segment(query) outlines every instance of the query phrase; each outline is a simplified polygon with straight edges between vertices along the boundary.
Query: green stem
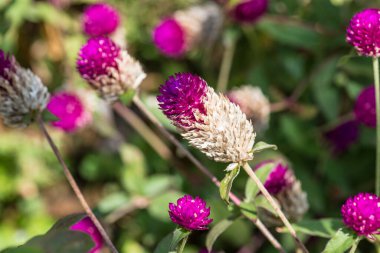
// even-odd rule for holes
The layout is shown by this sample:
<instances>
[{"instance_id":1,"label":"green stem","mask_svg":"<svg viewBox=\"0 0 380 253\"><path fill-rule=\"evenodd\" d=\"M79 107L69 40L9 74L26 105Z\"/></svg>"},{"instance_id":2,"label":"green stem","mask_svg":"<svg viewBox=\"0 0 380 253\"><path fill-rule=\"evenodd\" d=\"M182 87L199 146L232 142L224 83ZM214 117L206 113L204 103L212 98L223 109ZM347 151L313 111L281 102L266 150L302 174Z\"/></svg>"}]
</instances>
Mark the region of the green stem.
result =
<instances>
[{"instance_id":1,"label":"green stem","mask_svg":"<svg viewBox=\"0 0 380 253\"><path fill-rule=\"evenodd\" d=\"M359 243L361 239L360 237L357 237L354 242L349 252L350 253L355 253Z\"/></svg>"},{"instance_id":2,"label":"green stem","mask_svg":"<svg viewBox=\"0 0 380 253\"><path fill-rule=\"evenodd\" d=\"M188 235L184 238L182 240L177 249L177 253L182 253L184 249L190 234Z\"/></svg>"},{"instance_id":3,"label":"green stem","mask_svg":"<svg viewBox=\"0 0 380 253\"><path fill-rule=\"evenodd\" d=\"M376 135L376 141L377 139L376 146L376 194L380 196L380 143L380 88L379 67L379 61L377 57L373 57L373 66L374 76L376 99L376 121L377 125L376 130L377 128Z\"/></svg>"},{"instance_id":4,"label":"green stem","mask_svg":"<svg viewBox=\"0 0 380 253\"><path fill-rule=\"evenodd\" d=\"M219 74L216 90L223 93L226 91L228 84L231 69L234 55L235 51L236 43L237 39L235 34L231 33L227 33L225 36L224 41L224 50L223 57Z\"/></svg>"}]
</instances>

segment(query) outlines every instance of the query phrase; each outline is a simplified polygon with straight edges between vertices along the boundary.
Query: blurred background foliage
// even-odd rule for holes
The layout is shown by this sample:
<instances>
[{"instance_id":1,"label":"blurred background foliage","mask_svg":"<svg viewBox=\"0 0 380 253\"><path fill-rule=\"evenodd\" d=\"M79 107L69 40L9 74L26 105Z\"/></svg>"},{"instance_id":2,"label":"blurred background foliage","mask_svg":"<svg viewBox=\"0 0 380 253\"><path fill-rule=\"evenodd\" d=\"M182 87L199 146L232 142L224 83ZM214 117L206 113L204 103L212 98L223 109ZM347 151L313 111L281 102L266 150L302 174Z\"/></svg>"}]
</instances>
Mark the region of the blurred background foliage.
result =
<instances>
[{"instance_id":1,"label":"blurred background foliage","mask_svg":"<svg viewBox=\"0 0 380 253\"><path fill-rule=\"evenodd\" d=\"M361 89L372 83L371 60L357 56L345 41L345 29L352 15L359 10L376 5L376 1L330 0L271 0L268 13L253 25L237 25L227 18L224 30L237 33L237 45L228 86L229 89L245 84L259 85L274 105L283 105L291 95L295 99L271 115L270 128L256 139L279 145L279 152L267 152L257 157L254 162L280 155L287 158L308 195L311 208L307 218L340 217L340 206L348 196L361 191L374 191L375 131L361 126L359 139L344 152L336 154L323 137L325 132L338 124L352 112L355 99ZM159 240L174 228L167 213L168 203L187 193L204 197L211 207L213 217L217 222L228 214L227 208L219 198L217 189L186 160L179 155L175 166L156 154L146 142L107 108L87 87L75 70L76 54L86 38L81 31L80 20L84 6L95 1L75 0L1 0L0 5L0 48L15 55L22 66L29 67L39 76L52 92L67 87L82 89L91 100L95 113L93 125L74 134L64 134L56 130L51 130L90 203L108 224L117 245L123 253L138 253L151 252ZM24 130L11 130L0 126L0 249L25 242L30 237L44 233L59 218L81 210L47 144L34 126ZM151 41L151 30L160 19L177 10L203 1L197 0L107 0L120 11L126 31L129 52L141 61L148 75L142 86L147 104L155 104L152 96L167 76L180 71L189 71L200 74L212 85L216 84L223 52L224 32L210 51L196 50L182 59L169 59L159 53ZM239 220L216 243L216 248L225 252L275 252L250 222ZM185 253L197 252L204 244L205 233L200 232L191 238ZM208 160L197 151L191 150L220 179L223 175L223 166ZM327 240L311 239L306 240L311 252L320 252ZM242 173L234 185L234 191L242 196L246 180ZM280 240L290 252L293 244L288 235L280 235ZM371 252L363 244L362 252Z\"/></svg>"}]
</instances>

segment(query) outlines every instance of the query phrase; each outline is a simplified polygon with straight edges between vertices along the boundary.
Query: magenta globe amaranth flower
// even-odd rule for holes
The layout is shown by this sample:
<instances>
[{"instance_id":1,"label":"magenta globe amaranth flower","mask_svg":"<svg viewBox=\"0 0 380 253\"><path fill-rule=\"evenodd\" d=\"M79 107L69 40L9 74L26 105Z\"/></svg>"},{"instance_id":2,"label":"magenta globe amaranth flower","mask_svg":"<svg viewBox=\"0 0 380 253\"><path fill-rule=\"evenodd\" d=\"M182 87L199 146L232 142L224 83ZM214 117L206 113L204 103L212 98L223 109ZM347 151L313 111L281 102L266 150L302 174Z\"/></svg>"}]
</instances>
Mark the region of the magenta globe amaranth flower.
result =
<instances>
[{"instance_id":1,"label":"magenta globe amaranth flower","mask_svg":"<svg viewBox=\"0 0 380 253\"><path fill-rule=\"evenodd\" d=\"M119 25L120 19L118 12L114 8L107 4L103 3L98 3L88 6L84 11L82 19L82 23L83 31L88 35L92 37L102 36L105 35L109 35L115 31Z\"/></svg>"},{"instance_id":2,"label":"magenta globe amaranth flower","mask_svg":"<svg viewBox=\"0 0 380 253\"><path fill-rule=\"evenodd\" d=\"M359 122L356 120L349 120L347 121L342 123L330 130L325 133L324 132L324 136L332 146L333 152L336 154L343 152L358 140L359 134Z\"/></svg>"},{"instance_id":3,"label":"magenta globe amaranth flower","mask_svg":"<svg viewBox=\"0 0 380 253\"><path fill-rule=\"evenodd\" d=\"M126 50L123 50L118 46L108 37L98 37L89 39L85 45L80 50L77 61L77 68L82 77L89 82L90 85L98 91L103 98L110 102L114 101L121 95L130 89L136 89L144 78L146 76L142 69L140 64L130 56Z\"/></svg>"},{"instance_id":4,"label":"magenta globe amaranth flower","mask_svg":"<svg viewBox=\"0 0 380 253\"><path fill-rule=\"evenodd\" d=\"M46 108L60 120L50 123L55 127L63 130L67 132L72 132L87 125L91 120L91 115L86 109L80 98L76 94L68 92L60 92L53 95L50 100Z\"/></svg>"},{"instance_id":5,"label":"magenta globe amaranth flower","mask_svg":"<svg viewBox=\"0 0 380 253\"><path fill-rule=\"evenodd\" d=\"M240 0L238 1L231 1L233 2L232 6L229 6L230 12L231 17L238 22L247 23L252 23L256 21L258 19L267 11L268 5L268 0Z\"/></svg>"},{"instance_id":6,"label":"magenta globe amaranth flower","mask_svg":"<svg viewBox=\"0 0 380 253\"><path fill-rule=\"evenodd\" d=\"M153 40L157 48L164 54L169 56L176 57L180 56L186 51L185 32L181 26L174 18L168 18L161 21L155 28L153 32Z\"/></svg>"},{"instance_id":7,"label":"magenta globe amaranth flower","mask_svg":"<svg viewBox=\"0 0 380 253\"><path fill-rule=\"evenodd\" d=\"M379 57L380 55L380 9L366 9L362 11L354 15L354 16L351 20L349 25L347 29L346 38L347 42L353 46L354 46L357 51L360 55L374 57Z\"/></svg>"},{"instance_id":8,"label":"magenta globe amaranth flower","mask_svg":"<svg viewBox=\"0 0 380 253\"><path fill-rule=\"evenodd\" d=\"M87 253L100 253L104 243L103 239L100 233L92 221L89 217L85 217L70 227L71 230L75 231L79 231L88 234L91 238L95 245Z\"/></svg>"},{"instance_id":9,"label":"magenta globe amaranth flower","mask_svg":"<svg viewBox=\"0 0 380 253\"><path fill-rule=\"evenodd\" d=\"M375 87L372 85L362 90L357 98L355 105L354 112L357 120L365 125L369 127L374 128L376 127L376 104L375 91Z\"/></svg>"},{"instance_id":10,"label":"magenta globe amaranth flower","mask_svg":"<svg viewBox=\"0 0 380 253\"><path fill-rule=\"evenodd\" d=\"M292 177L291 173L288 168L288 166L281 163L280 162L276 163L272 161L265 161L267 162L260 163L255 169L255 170L259 170L265 166L269 164L274 164L273 168L264 183L265 188L267 189L270 194L274 195L279 193L292 183Z\"/></svg>"},{"instance_id":11,"label":"magenta globe amaranth flower","mask_svg":"<svg viewBox=\"0 0 380 253\"><path fill-rule=\"evenodd\" d=\"M245 114L241 111L239 107L231 102L223 95L215 93L213 89L207 85L206 81L199 76L188 73L179 73L169 77L165 84L160 87L160 94L157 98L160 108L163 112L181 131L182 136L193 146L197 148L216 161L223 162L242 162L250 160L254 157L250 152L254 143L255 135L251 122L248 121Z\"/></svg>"},{"instance_id":12,"label":"magenta globe amaranth flower","mask_svg":"<svg viewBox=\"0 0 380 253\"><path fill-rule=\"evenodd\" d=\"M347 199L341 209L341 213L343 218L343 222L350 228L354 230L358 235L369 236L375 234L379 234L380 224L380 199L377 195L369 193L360 193L356 195Z\"/></svg>"},{"instance_id":13,"label":"magenta globe amaranth flower","mask_svg":"<svg viewBox=\"0 0 380 253\"><path fill-rule=\"evenodd\" d=\"M183 197L178 199L177 204L169 203L169 215L172 221L182 227L190 231L195 230L207 230L209 225L213 220L208 218L210 214L210 208L206 208L206 202L202 199L198 197L194 198L188 194Z\"/></svg>"}]
</instances>

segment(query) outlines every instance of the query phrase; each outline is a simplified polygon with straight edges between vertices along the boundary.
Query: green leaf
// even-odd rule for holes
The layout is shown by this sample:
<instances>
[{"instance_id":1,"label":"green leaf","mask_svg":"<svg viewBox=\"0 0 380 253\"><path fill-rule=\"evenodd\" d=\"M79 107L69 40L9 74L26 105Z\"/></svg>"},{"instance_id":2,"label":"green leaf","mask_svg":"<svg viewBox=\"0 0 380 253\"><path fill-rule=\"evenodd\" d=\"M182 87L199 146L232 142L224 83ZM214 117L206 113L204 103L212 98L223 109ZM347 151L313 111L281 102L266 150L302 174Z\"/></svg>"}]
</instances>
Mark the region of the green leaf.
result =
<instances>
[{"instance_id":1,"label":"green leaf","mask_svg":"<svg viewBox=\"0 0 380 253\"><path fill-rule=\"evenodd\" d=\"M175 253L178 246L181 241L190 235L191 232L186 230L182 228L178 228L164 238L158 245L154 251L154 253Z\"/></svg>"},{"instance_id":2,"label":"green leaf","mask_svg":"<svg viewBox=\"0 0 380 253\"><path fill-rule=\"evenodd\" d=\"M42 115L41 115L44 122L52 122L57 121L60 119L57 117L49 111L48 110L44 110L42 113Z\"/></svg>"},{"instance_id":3,"label":"green leaf","mask_svg":"<svg viewBox=\"0 0 380 253\"><path fill-rule=\"evenodd\" d=\"M219 188L220 196L229 206L229 194L231 190L234 179L236 178L239 173L240 169L240 165L236 164L234 168L229 171L221 182L221 183ZM229 165L228 168L230 167Z\"/></svg>"},{"instance_id":4,"label":"green leaf","mask_svg":"<svg viewBox=\"0 0 380 253\"><path fill-rule=\"evenodd\" d=\"M256 184L252 179L248 179L246 184L245 191L245 201L248 202L253 201L259 192L259 189ZM259 170L255 171L256 176L260 179L260 181L264 183L276 164L272 162L262 166Z\"/></svg>"},{"instance_id":5,"label":"green leaf","mask_svg":"<svg viewBox=\"0 0 380 253\"><path fill-rule=\"evenodd\" d=\"M294 229L298 232L302 233L307 235L320 237L329 238L333 237L338 229L343 225L342 221L339 219L325 218L327 219L313 220L305 220L298 223L292 224Z\"/></svg>"},{"instance_id":6,"label":"green leaf","mask_svg":"<svg viewBox=\"0 0 380 253\"><path fill-rule=\"evenodd\" d=\"M256 197L254 202L259 211L260 211L259 208L265 209L265 210L270 212L273 216L278 217L278 216L273 207L269 202L263 195L260 195Z\"/></svg>"},{"instance_id":7,"label":"green leaf","mask_svg":"<svg viewBox=\"0 0 380 253\"><path fill-rule=\"evenodd\" d=\"M272 144L269 144L261 141L257 143L256 143L251 151L251 153L256 154L254 153L258 153L264 150L269 149L277 150L277 146Z\"/></svg>"},{"instance_id":8,"label":"green leaf","mask_svg":"<svg viewBox=\"0 0 380 253\"><path fill-rule=\"evenodd\" d=\"M339 229L335 234L328 242L323 252L324 253L343 253L350 248L351 248L355 241L356 237L356 235L352 232L347 229Z\"/></svg>"},{"instance_id":9,"label":"green leaf","mask_svg":"<svg viewBox=\"0 0 380 253\"><path fill-rule=\"evenodd\" d=\"M134 89L130 89L122 95L121 94L120 99L124 105L128 106L132 103L133 99L134 95L135 97L136 91Z\"/></svg>"},{"instance_id":10,"label":"green leaf","mask_svg":"<svg viewBox=\"0 0 380 253\"><path fill-rule=\"evenodd\" d=\"M257 212L256 205L253 203L249 203L243 202L239 207L242 214L249 219L253 220L257 219Z\"/></svg>"},{"instance_id":11,"label":"green leaf","mask_svg":"<svg viewBox=\"0 0 380 253\"><path fill-rule=\"evenodd\" d=\"M213 251L212 250L213 245L220 235L234 223L238 217L234 216L236 217L232 217L225 219L224 219L217 223L208 233L206 239L206 246L209 252Z\"/></svg>"}]
</instances>

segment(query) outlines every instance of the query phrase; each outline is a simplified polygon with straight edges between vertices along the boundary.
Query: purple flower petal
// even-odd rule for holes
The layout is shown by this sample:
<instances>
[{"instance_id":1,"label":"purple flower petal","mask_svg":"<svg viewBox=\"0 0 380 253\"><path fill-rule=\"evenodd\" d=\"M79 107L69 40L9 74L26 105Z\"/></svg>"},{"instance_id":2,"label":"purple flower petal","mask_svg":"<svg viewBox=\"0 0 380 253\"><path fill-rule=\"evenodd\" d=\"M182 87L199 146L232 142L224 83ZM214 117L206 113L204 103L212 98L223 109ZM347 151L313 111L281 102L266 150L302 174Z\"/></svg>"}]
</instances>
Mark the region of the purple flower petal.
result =
<instances>
[{"instance_id":1,"label":"purple flower petal","mask_svg":"<svg viewBox=\"0 0 380 253\"><path fill-rule=\"evenodd\" d=\"M357 120L365 125L369 127L374 128L376 127L376 106L375 91L375 87L372 85L362 90L357 99L356 102L354 110L355 115Z\"/></svg>"},{"instance_id":2,"label":"purple flower petal","mask_svg":"<svg viewBox=\"0 0 380 253\"><path fill-rule=\"evenodd\" d=\"M95 244L95 246L86 253L100 253L102 246L103 248L104 243L103 239L100 233L92 221L89 217L85 217L74 225L72 225L70 229L74 231L80 231L85 233L89 235L92 239Z\"/></svg>"},{"instance_id":3,"label":"purple flower petal","mask_svg":"<svg viewBox=\"0 0 380 253\"><path fill-rule=\"evenodd\" d=\"M181 56L185 51L186 47L185 38L185 31L177 21L173 18L168 18L163 20L154 28L153 35L153 40L157 48L164 54L168 56L175 57Z\"/></svg>"}]
</instances>

